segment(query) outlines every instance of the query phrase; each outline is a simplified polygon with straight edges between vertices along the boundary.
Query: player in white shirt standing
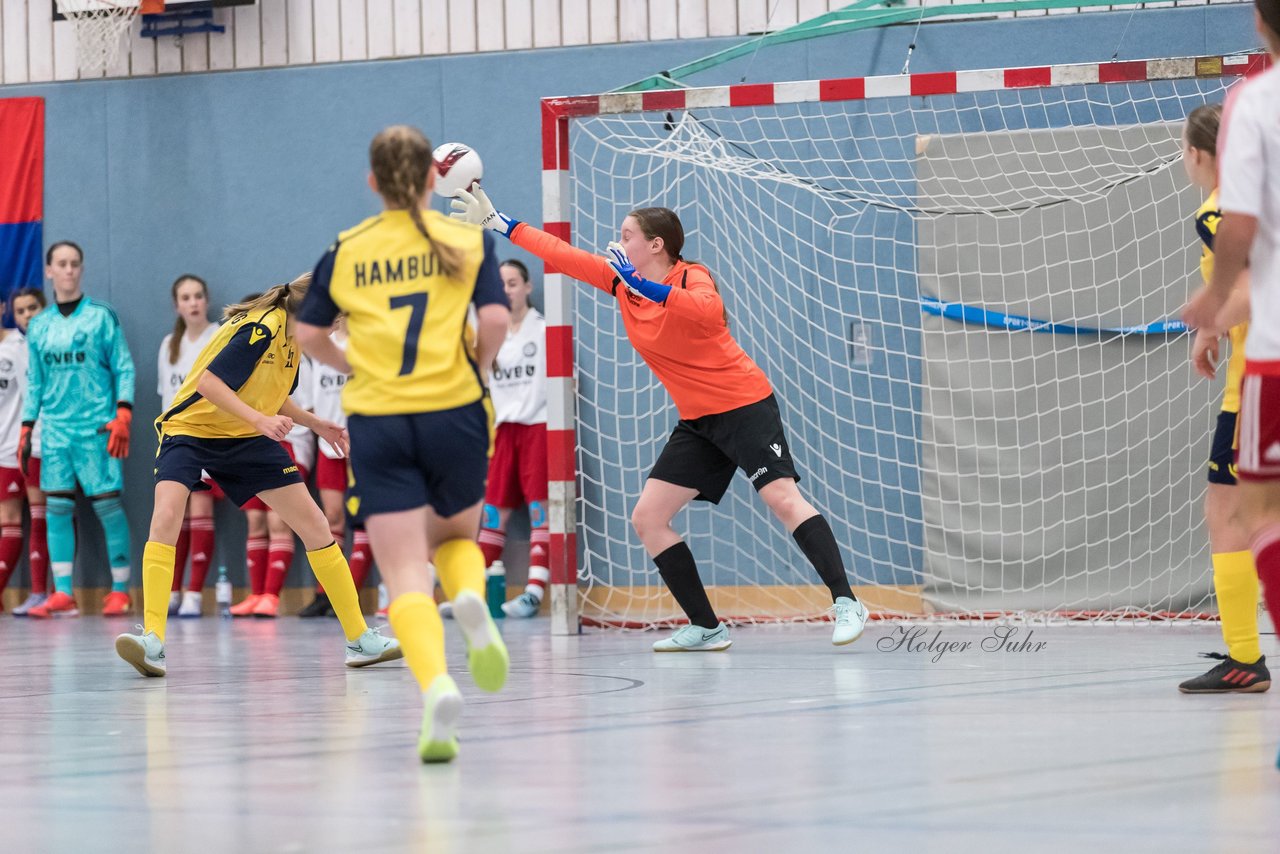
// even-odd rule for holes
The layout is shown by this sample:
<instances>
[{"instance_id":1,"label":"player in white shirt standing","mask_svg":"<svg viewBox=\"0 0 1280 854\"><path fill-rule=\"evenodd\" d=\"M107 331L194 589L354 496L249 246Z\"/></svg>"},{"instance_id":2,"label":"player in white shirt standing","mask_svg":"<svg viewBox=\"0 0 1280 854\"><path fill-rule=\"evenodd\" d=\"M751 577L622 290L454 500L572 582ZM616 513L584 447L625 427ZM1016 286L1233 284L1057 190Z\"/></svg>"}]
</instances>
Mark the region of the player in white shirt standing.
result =
<instances>
[{"instance_id":1,"label":"player in white shirt standing","mask_svg":"<svg viewBox=\"0 0 1280 854\"><path fill-rule=\"evenodd\" d=\"M1245 346L1246 364L1242 390L1237 468L1241 511L1269 612L1280 620L1280 0L1255 0L1257 29L1268 45L1273 68L1242 85L1239 94L1229 100L1224 120L1225 146L1221 159L1219 207L1223 214L1214 240L1215 268L1211 282L1191 300L1183 316L1192 327L1222 332L1221 311L1241 273L1249 267L1251 321Z\"/></svg>"},{"instance_id":2,"label":"player in white shirt standing","mask_svg":"<svg viewBox=\"0 0 1280 854\"><path fill-rule=\"evenodd\" d=\"M219 324L208 319L209 295L207 283L197 275L183 274L176 279L171 289L176 318L173 331L163 339L158 353L157 391L161 398L161 412L167 412L197 357L219 328ZM175 566L169 613L184 617L200 617L202 613L202 592L212 558L215 539L213 513L215 499L224 497L219 487L206 477L210 490L191 493L176 548ZM188 554L191 559L190 583L185 594L180 593Z\"/></svg>"},{"instance_id":3,"label":"player in white shirt standing","mask_svg":"<svg viewBox=\"0 0 1280 854\"><path fill-rule=\"evenodd\" d=\"M545 510L548 496L545 319L529 302L532 286L526 266L517 260L507 260L499 268L512 311L508 334L497 356L489 384L496 428L479 540L487 566L503 557L508 519L516 507L528 504L531 529L528 582L522 595L502 605L507 616L527 618L537 614L550 576L548 565L549 537Z\"/></svg>"},{"instance_id":4,"label":"player in white shirt standing","mask_svg":"<svg viewBox=\"0 0 1280 854\"><path fill-rule=\"evenodd\" d=\"M14 609L13 616L26 616L30 610L43 604L48 598L49 568L47 533L46 497L39 487L42 427L37 421L32 437L32 451L28 466L29 476L26 480L26 492L30 513L30 531L28 547L28 559L30 574L30 593L25 601ZM42 289L37 286L16 291L10 296L15 323L24 336L30 320L47 306L47 300Z\"/></svg>"},{"instance_id":5,"label":"player in white shirt standing","mask_svg":"<svg viewBox=\"0 0 1280 854\"><path fill-rule=\"evenodd\" d=\"M28 361L28 350L25 336L16 329L10 330L0 327L0 593L1 595L21 557L23 540L22 515L26 483L18 464L18 445L21 428L21 414ZM4 303L0 300L0 313L4 312Z\"/></svg>"},{"instance_id":6,"label":"player in white shirt standing","mask_svg":"<svg viewBox=\"0 0 1280 854\"><path fill-rule=\"evenodd\" d=\"M346 543L346 510L344 499L348 483L348 460L328 442L321 438L316 463L315 484L335 542ZM341 398L348 376L323 363L313 362L311 376L311 399L317 416L345 427L346 419ZM353 523L352 544L348 560L357 593L362 589L371 564L372 556L367 533L361 525ZM316 598L299 613L300 617L335 616L327 596L318 586ZM346 352L348 337L345 314L339 314L333 326L330 338L341 351Z\"/></svg>"}]
</instances>

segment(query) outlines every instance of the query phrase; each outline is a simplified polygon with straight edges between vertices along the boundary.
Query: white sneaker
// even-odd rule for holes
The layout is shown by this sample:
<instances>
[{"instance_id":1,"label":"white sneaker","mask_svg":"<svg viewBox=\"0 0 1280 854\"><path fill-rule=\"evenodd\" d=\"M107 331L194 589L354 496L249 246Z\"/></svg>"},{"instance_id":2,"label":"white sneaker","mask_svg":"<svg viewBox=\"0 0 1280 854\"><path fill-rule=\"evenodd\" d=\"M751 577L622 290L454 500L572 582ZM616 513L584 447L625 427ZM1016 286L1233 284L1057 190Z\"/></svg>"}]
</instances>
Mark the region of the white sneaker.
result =
<instances>
[{"instance_id":1,"label":"white sneaker","mask_svg":"<svg viewBox=\"0 0 1280 854\"><path fill-rule=\"evenodd\" d=\"M138 635L122 634L117 637L115 647L120 657L145 676L165 677L167 670L163 643L154 632L146 632ZM139 625L134 628L142 630L143 626Z\"/></svg>"},{"instance_id":2,"label":"white sneaker","mask_svg":"<svg viewBox=\"0 0 1280 854\"><path fill-rule=\"evenodd\" d=\"M834 602L835 626L832 638L832 644L838 646L847 645L857 640L862 634L869 616L866 608L860 601L844 597L838 597Z\"/></svg>"},{"instance_id":3,"label":"white sneaker","mask_svg":"<svg viewBox=\"0 0 1280 854\"><path fill-rule=\"evenodd\" d=\"M202 593L199 591L187 591L182 594L181 604L177 612L177 616L185 618L198 618L202 616Z\"/></svg>"},{"instance_id":4,"label":"white sneaker","mask_svg":"<svg viewBox=\"0 0 1280 854\"><path fill-rule=\"evenodd\" d=\"M453 619L454 617L453 603L450 601L441 601L438 606L438 610L439 614L442 619Z\"/></svg>"},{"instance_id":5,"label":"white sneaker","mask_svg":"<svg viewBox=\"0 0 1280 854\"><path fill-rule=\"evenodd\" d=\"M44 604L48 597L46 593L35 593L33 592L19 605L13 609L12 614L16 617L26 617L31 609Z\"/></svg>"},{"instance_id":6,"label":"white sneaker","mask_svg":"<svg viewBox=\"0 0 1280 854\"><path fill-rule=\"evenodd\" d=\"M398 640L382 637L378 628L368 628L359 638L346 644L346 666L355 668L398 659L404 656Z\"/></svg>"},{"instance_id":7,"label":"white sneaker","mask_svg":"<svg viewBox=\"0 0 1280 854\"><path fill-rule=\"evenodd\" d=\"M508 617L517 618L530 618L537 615L542 601L529 592L525 592L516 598L502 604L501 608Z\"/></svg>"},{"instance_id":8,"label":"white sneaker","mask_svg":"<svg viewBox=\"0 0 1280 854\"><path fill-rule=\"evenodd\" d=\"M476 686L485 691L492 692L499 691L505 683L509 669L509 653L483 598L472 590L462 590L454 600L457 621L465 636L468 649L468 666Z\"/></svg>"},{"instance_id":9,"label":"white sneaker","mask_svg":"<svg viewBox=\"0 0 1280 854\"><path fill-rule=\"evenodd\" d=\"M428 691L424 693L424 711L418 746L419 756L424 763L447 762L455 758L458 751L456 727L463 705L463 699L453 679L447 674L441 674L434 679Z\"/></svg>"},{"instance_id":10,"label":"white sneaker","mask_svg":"<svg viewBox=\"0 0 1280 854\"><path fill-rule=\"evenodd\" d=\"M181 591L171 591L168 609L168 615L173 616L178 614L182 599L182 595Z\"/></svg>"},{"instance_id":11,"label":"white sneaker","mask_svg":"<svg viewBox=\"0 0 1280 854\"><path fill-rule=\"evenodd\" d=\"M713 651L727 650L732 643L727 626L722 622L714 629L707 629L694 625L685 626L677 631L669 638L655 642L652 651L659 652Z\"/></svg>"}]
</instances>

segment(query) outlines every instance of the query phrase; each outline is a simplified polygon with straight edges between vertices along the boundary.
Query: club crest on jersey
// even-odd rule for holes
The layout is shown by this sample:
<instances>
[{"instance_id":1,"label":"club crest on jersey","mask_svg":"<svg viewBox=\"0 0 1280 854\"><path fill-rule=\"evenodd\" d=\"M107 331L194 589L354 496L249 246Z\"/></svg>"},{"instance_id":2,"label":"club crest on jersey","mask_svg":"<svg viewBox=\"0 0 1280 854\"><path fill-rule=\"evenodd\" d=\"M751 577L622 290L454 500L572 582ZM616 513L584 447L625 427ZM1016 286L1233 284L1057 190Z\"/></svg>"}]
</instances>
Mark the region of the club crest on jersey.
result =
<instances>
[{"instance_id":1,"label":"club crest on jersey","mask_svg":"<svg viewBox=\"0 0 1280 854\"><path fill-rule=\"evenodd\" d=\"M11 371L13 369L14 365L12 361L8 359L0 359L0 371L7 372Z\"/></svg>"},{"instance_id":2,"label":"club crest on jersey","mask_svg":"<svg viewBox=\"0 0 1280 854\"><path fill-rule=\"evenodd\" d=\"M537 351L537 344L534 342L526 342L523 349L523 355L526 357L532 357L536 355Z\"/></svg>"},{"instance_id":3,"label":"club crest on jersey","mask_svg":"<svg viewBox=\"0 0 1280 854\"><path fill-rule=\"evenodd\" d=\"M265 329L259 325L255 325L251 330L249 344L253 345L267 337L267 333Z\"/></svg>"}]
</instances>

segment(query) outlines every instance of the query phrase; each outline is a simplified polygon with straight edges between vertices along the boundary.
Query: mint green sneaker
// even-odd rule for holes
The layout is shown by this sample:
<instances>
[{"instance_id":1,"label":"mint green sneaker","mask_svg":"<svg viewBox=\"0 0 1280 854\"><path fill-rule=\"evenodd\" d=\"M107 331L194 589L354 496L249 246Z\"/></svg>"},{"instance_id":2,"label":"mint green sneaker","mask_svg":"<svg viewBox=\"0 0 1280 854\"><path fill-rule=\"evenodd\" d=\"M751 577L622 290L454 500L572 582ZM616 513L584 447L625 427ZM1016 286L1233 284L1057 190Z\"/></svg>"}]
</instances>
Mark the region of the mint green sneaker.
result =
<instances>
[{"instance_id":1,"label":"mint green sneaker","mask_svg":"<svg viewBox=\"0 0 1280 854\"><path fill-rule=\"evenodd\" d=\"M167 670L163 643L154 632L144 632L137 635L131 634L121 634L116 638L115 647L119 656L135 668L141 675L152 677L164 677ZM134 626L140 631L145 628L141 625Z\"/></svg>"},{"instance_id":2,"label":"mint green sneaker","mask_svg":"<svg viewBox=\"0 0 1280 854\"><path fill-rule=\"evenodd\" d=\"M424 763L449 762L457 756L458 750L456 727L463 705L463 699L453 679L447 674L441 674L433 680L429 689L423 694L424 704L423 720L418 745L419 756Z\"/></svg>"},{"instance_id":3,"label":"mint green sneaker","mask_svg":"<svg viewBox=\"0 0 1280 854\"><path fill-rule=\"evenodd\" d=\"M860 601L846 597L840 597L835 600L833 608L835 626L832 638L832 644L838 646L847 645L857 640L863 634L869 615L867 609Z\"/></svg>"},{"instance_id":4,"label":"mint green sneaker","mask_svg":"<svg viewBox=\"0 0 1280 854\"><path fill-rule=\"evenodd\" d=\"M504 686L509 671L509 653L483 598L474 592L467 590L458 594L453 601L453 610L456 622L461 626L468 646L468 663L470 672L477 687L487 692L497 692Z\"/></svg>"},{"instance_id":5,"label":"mint green sneaker","mask_svg":"<svg viewBox=\"0 0 1280 854\"><path fill-rule=\"evenodd\" d=\"M378 628L368 628L359 638L346 644L345 666L354 668L363 667L382 662L397 660L404 656L398 640L382 637Z\"/></svg>"},{"instance_id":6,"label":"mint green sneaker","mask_svg":"<svg viewBox=\"0 0 1280 854\"><path fill-rule=\"evenodd\" d=\"M727 626L722 622L714 629L707 629L694 625L685 626L677 631L669 638L655 642L652 650L656 652L677 652L720 651L727 650L732 644Z\"/></svg>"}]
</instances>

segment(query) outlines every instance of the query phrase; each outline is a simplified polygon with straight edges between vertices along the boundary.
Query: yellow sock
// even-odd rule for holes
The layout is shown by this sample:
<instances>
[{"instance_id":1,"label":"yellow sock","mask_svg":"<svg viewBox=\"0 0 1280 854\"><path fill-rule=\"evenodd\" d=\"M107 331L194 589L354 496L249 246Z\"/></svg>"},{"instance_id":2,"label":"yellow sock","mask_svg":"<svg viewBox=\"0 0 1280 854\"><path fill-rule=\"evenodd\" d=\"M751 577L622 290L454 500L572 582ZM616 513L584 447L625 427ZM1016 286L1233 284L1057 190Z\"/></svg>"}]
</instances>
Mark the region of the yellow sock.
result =
<instances>
[{"instance_id":1,"label":"yellow sock","mask_svg":"<svg viewBox=\"0 0 1280 854\"><path fill-rule=\"evenodd\" d=\"M330 604L338 618L348 641L355 640L369 628L359 608L359 597L354 585L349 566L337 542L327 547L306 553L308 561L316 577L328 595Z\"/></svg>"},{"instance_id":2,"label":"yellow sock","mask_svg":"<svg viewBox=\"0 0 1280 854\"><path fill-rule=\"evenodd\" d=\"M434 679L446 671L443 625L435 602L432 598L421 592L411 592L399 596L389 605L388 618L396 637L400 642L406 664L417 680L422 691L426 692Z\"/></svg>"},{"instance_id":3,"label":"yellow sock","mask_svg":"<svg viewBox=\"0 0 1280 854\"><path fill-rule=\"evenodd\" d=\"M1214 586L1219 606L1223 636L1231 658L1245 664L1255 663L1261 656L1257 614L1260 593L1258 578L1252 553L1248 551L1212 554L1214 570Z\"/></svg>"},{"instance_id":4,"label":"yellow sock","mask_svg":"<svg viewBox=\"0 0 1280 854\"><path fill-rule=\"evenodd\" d=\"M163 643L165 638L170 594L175 568L176 550L174 546L152 541L148 541L145 545L143 555L143 564L144 632L153 631Z\"/></svg>"},{"instance_id":5,"label":"yellow sock","mask_svg":"<svg viewBox=\"0 0 1280 854\"><path fill-rule=\"evenodd\" d=\"M480 547L472 540L455 539L446 542L437 549L434 561L442 586L447 597L451 602L462 590L471 590L484 599L485 595L485 561Z\"/></svg>"}]
</instances>

